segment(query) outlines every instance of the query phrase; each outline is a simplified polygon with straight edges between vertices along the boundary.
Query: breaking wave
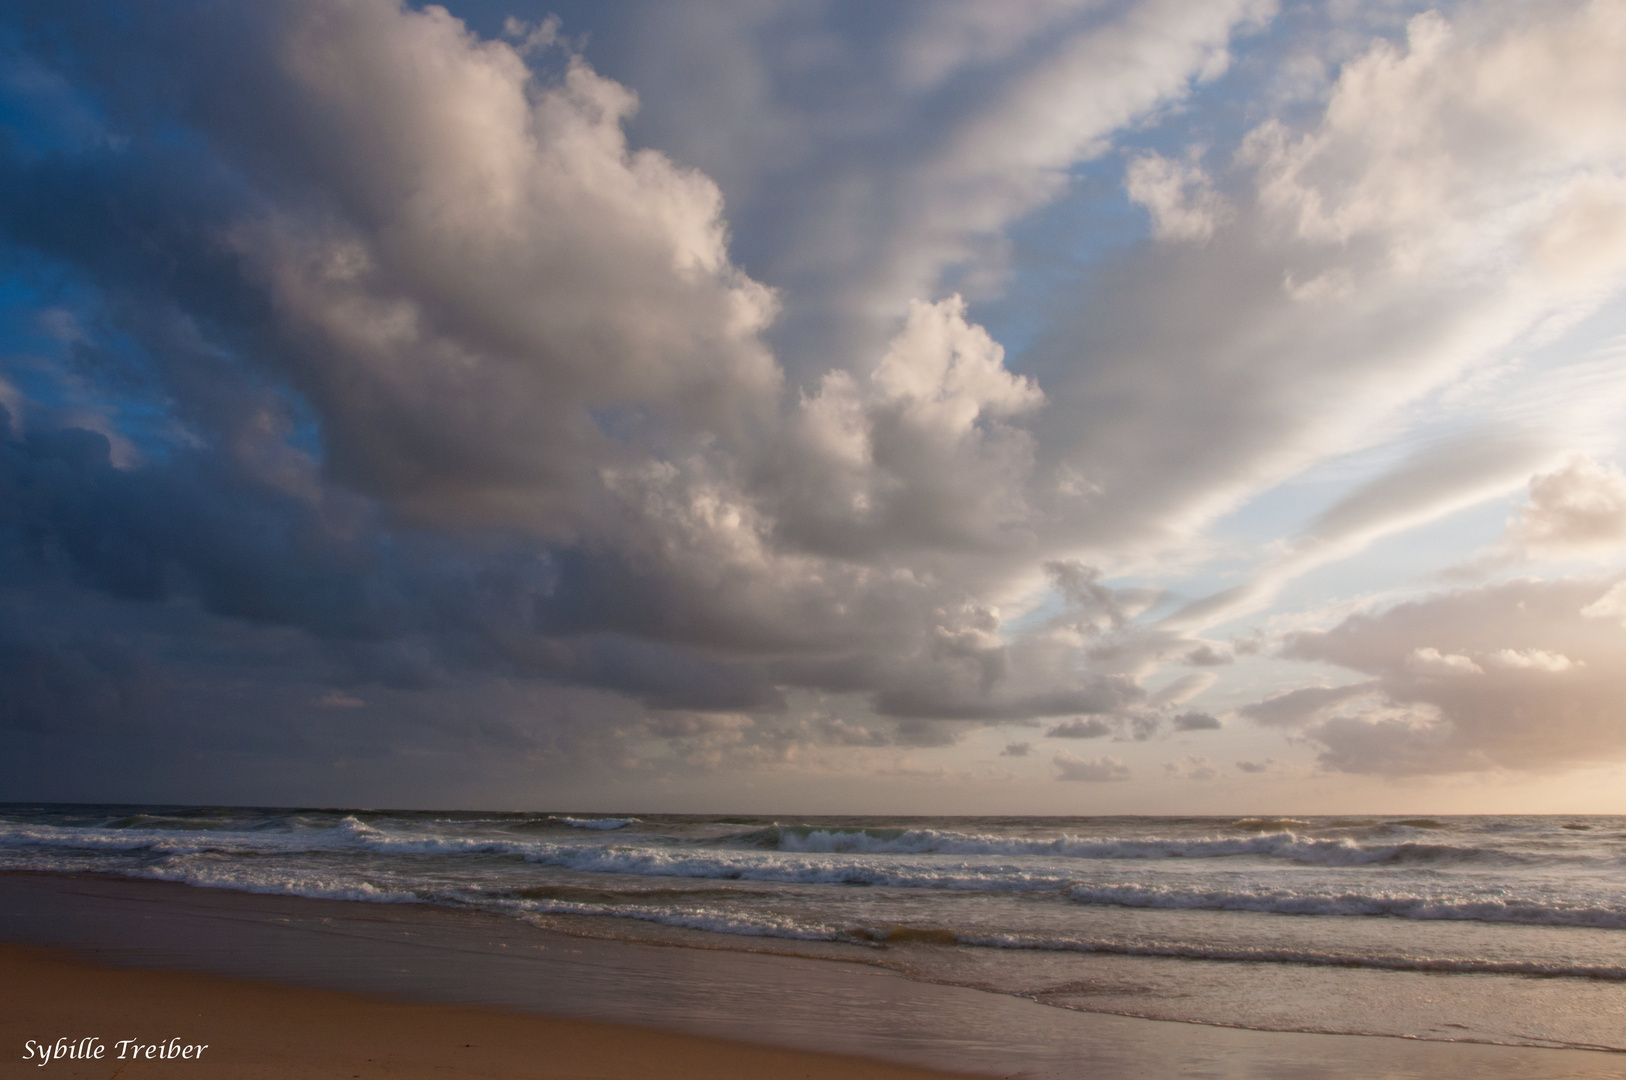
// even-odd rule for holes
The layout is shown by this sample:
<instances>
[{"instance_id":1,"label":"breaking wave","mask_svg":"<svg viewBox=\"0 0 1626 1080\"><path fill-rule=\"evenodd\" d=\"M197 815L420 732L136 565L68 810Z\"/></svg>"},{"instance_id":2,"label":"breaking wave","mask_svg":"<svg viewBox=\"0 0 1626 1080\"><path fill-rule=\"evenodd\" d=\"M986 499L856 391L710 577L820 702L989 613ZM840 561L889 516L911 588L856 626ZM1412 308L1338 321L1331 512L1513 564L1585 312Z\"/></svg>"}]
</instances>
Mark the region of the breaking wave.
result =
<instances>
[{"instance_id":1,"label":"breaking wave","mask_svg":"<svg viewBox=\"0 0 1626 1080\"><path fill-rule=\"evenodd\" d=\"M549 819L574 828L598 830L615 830L623 828L628 825L638 823L639 819L634 817L620 818L582 818L566 816L557 816Z\"/></svg>"},{"instance_id":2,"label":"breaking wave","mask_svg":"<svg viewBox=\"0 0 1626 1080\"><path fill-rule=\"evenodd\" d=\"M1308 838L1286 830L1231 837L1116 839L1064 835L1052 838L1029 838L971 834L928 829L912 830L837 829L779 827L775 846L781 851L817 853L999 855L1105 860L1192 859L1263 857L1327 866L1358 866L1385 863L1429 863L1444 864L1517 858L1505 852L1490 853L1481 848L1432 843L1363 844L1347 838Z\"/></svg>"}]
</instances>

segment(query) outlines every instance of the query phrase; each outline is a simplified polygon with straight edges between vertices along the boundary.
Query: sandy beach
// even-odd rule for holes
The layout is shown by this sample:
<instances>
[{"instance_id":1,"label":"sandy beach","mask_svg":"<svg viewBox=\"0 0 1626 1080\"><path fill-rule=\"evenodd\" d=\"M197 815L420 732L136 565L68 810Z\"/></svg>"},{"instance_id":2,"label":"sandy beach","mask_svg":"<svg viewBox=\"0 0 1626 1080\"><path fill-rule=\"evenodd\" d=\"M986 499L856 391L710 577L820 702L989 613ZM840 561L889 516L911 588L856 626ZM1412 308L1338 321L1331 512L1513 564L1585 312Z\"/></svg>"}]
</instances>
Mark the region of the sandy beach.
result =
<instances>
[{"instance_id":1,"label":"sandy beach","mask_svg":"<svg viewBox=\"0 0 1626 1080\"><path fill-rule=\"evenodd\" d=\"M660 1077L900 1077L962 1074L1108 1080L1195 1075L1230 1080L1467 1076L1529 1080L1618 1080L1626 1071L1620 1054L1369 1037L1253 1031L1080 1012L972 989L919 983L859 964L701 948L643 946L547 933L515 921L430 908L256 895L149 882L9 872L0 879L0 1036L2 1075L304 1077L427 1076ZM24 1060L27 1044L90 1036L110 1047L99 1062ZM116 1061L118 1039L207 1046L203 1066L187 1060Z\"/></svg>"},{"instance_id":2,"label":"sandy beach","mask_svg":"<svg viewBox=\"0 0 1626 1080\"><path fill-rule=\"evenodd\" d=\"M520 1014L463 1006L394 1002L361 995L186 972L118 969L95 965L64 951L0 944L0 1042L9 1052L0 1075L37 1076L42 1065L55 1077L94 1078L191 1075L249 1080L296 1077L421 1078L456 1076L505 1080L518 1077L577 1080L659 1076L680 1080L745 1080L758 1077L847 1078L854 1080L928 1080L948 1073L829 1054L755 1045L604 1022ZM67 1059L42 1062L31 1044L72 1041L99 1032L75 1048L102 1046L100 1060ZM187 1047L206 1047L194 1060L156 1058L175 1040ZM135 1052L159 1044L152 1059L133 1060Z\"/></svg>"}]
</instances>

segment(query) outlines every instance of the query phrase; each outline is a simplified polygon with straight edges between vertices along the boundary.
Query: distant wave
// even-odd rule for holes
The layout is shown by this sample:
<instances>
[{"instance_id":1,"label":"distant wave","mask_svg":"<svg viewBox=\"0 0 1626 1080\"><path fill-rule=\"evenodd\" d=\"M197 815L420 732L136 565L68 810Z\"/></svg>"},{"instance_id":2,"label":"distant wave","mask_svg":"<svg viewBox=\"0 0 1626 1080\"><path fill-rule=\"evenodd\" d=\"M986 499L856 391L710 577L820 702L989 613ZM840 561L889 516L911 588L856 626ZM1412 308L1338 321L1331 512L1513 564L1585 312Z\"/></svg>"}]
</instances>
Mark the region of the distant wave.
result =
<instances>
[{"instance_id":1,"label":"distant wave","mask_svg":"<svg viewBox=\"0 0 1626 1080\"><path fill-rule=\"evenodd\" d=\"M351 850L415 854L502 853L521 854L531 846L530 842L471 837L402 835L374 828L351 816L329 827L282 830L200 830L184 832L170 829L71 827L48 825L0 825L0 850L119 853L173 856L211 853L220 854L264 855Z\"/></svg>"},{"instance_id":2,"label":"distant wave","mask_svg":"<svg viewBox=\"0 0 1626 1080\"><path fill-rule=\"evenodd\" d=\"M1302 827L1313 825L1309 820L1289 817L1244 817L1231 822L1232 827L1258 832L1277 832L1297 826Z\"/></svg>"},{"instance_id":3,"label":"distant wave","mask_svg":"<svg viewBox=\"0 0 1626 1080\"><path fill-rule=\"evenodd\" d=\"M45 825L26 826L0 825L0 849L19 851L33 850L62 852L147 853L166 855L193 854L208 851L231 852L259 852L271 845L279 846L274 834L214 832L182 832L148 829L107 829ZM308 845L300 844L293 850L308 850Z\"/></svg>"},{"instance_id":4,"label":"distant wave","mask_svg":"<svg viewBox=\"0 0 1626 1080\"><path fill-rule=\"evenodd\" d=\"M1164 860L1261 859L1324 867L1585 864L1610 861L1575 853L1538 853L1458 844L1406 841L1383 843L1303 836L1289 830L1263 831L1248 835L1175 838L1055 837L1016 837L932 829L849 829L800 826L776 826L697 842L674 839L657 846L662 852L685 851L702 862L714 855L731 864L767 851L799 855L901 856L920 855L1019 857L1024 859L1126 861ZM235 828L168 828L0 823L0 849L42 849L179 854L207 851L273 853L331 850L367 850L382 853L539 855L565 850L557 843L527 832L406 823L380 828L349 814L336 822L308 823L300 819ZM545 820L575 829L609 832L639 823L639 819L556 816ZM565 845L571 858L582 857L582 850ZM606 847L595 850L623 852L632 848Z\"/></svg>"},{"instance_id":5,"label":"distant wave","mask_svg":"<svg viewBox=\"0 0 1626 1080\"><path fill-rule=\"evenodd\" d=\"M579 871L657 877L819 884L891 885L895 887L986 890L1058 889L1075 880L1064 872L1001 863L924 866L878 860L789 855L772 852L602 844L566 844L537 839L396 835L376 829L351 817L331 828L294 833L179 834L142 830L56 829L50 826L0 831L0 867L54 869L38 858L74 855L121 855L163 859L191 856L295 855L305 853L351 852L381 855L478 855L514 857L539 865ZM32 858L4 858L6 850Z\"/></svg>"},{"instance_id":6,"label":"distant wave","mask_svg":"<svg viewBox=\"0 0 1626 1080\"><path fill-rule=\"evenodd\" d=\"M806 884L838 884L987 891L1026 891L1063 888L1076 880L1063 870L998 863L960 863L944 866L899 863L876 859L801 857L781 853L550 845L525 852L526 861L580 871L630 875Z\"/></svg>"},{"instance_id":7,"label":"distant wave","mask_svg":"<svg viewBox=\"0 0 1626 1080\"><path fill-rule=\"evenodd\" d=\"M631 817L625 818L581 818L566 816L557 816L549 819L576 828L599 830L614 830L640 822L638 818Z\"/></svg>"},{"instance_id":8,"label":"distant wave","mask_svg":"<svg viewBox=\"0 0 1626 1080\"><path fill-rule=\"evenodd\" d=\"M972 834L928 829L910 830L779 828L776 835L777 850L813 853L997 855L1042 856L1082 859L1196 859L1259 856L1327 866L1357 866L1381 863L1444 863L1507 858L1506 853L1488 852L1480 848L1410 842L1366 845L1347 839L1306 838L1285 830L1238 837L1116 839L1065 835L1053 838L1027 838Z\"/></svg>"}]
</instances>

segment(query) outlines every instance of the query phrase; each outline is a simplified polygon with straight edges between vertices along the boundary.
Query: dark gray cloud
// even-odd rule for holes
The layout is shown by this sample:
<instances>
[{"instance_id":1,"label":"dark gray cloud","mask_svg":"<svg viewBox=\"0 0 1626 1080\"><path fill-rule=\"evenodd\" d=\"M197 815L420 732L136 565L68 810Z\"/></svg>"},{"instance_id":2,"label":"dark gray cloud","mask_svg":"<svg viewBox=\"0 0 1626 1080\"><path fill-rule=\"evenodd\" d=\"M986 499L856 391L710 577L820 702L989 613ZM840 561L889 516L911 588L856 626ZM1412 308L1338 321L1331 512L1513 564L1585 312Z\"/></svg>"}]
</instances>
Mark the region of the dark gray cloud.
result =
<instances>
[{"instance_id":1,"label":"dark gray cloud","mask_svg":"<svg viewBox=\"0 0 1626 1080\"><path fill-rule=\"evenodd\" d=\"M778 370L758 336L773 314L774 296L729 263L716 189L705 176L625 144L620 127L633 101L624 89L565 56L555 81L537 83L512 51L480 45L446 15L375 2L341 8L313 3L253 12L153 10L133 38L115 43L96 23L40 12L39 22L75 41L89 92L109 104L109 138L78 157L11 155L4 172L7 239L87 276L108 300L72 347L114 410L140 390L166 413L167 440L129 469L117 465L109 440L42 404L7 426L8 516L34 557L62 559L84 586L147 602L194 595L210 612L359 641L419 634L438 663L619 689L656 708L780 709L784 683L817 685L856 649L878 660L837 690L875 691L882 712L906 718L1023 716L1050 708L1108 707L1131 690L1104 681L1017 697L1001 691L1002 646L954 644L967 596L952 580L929 584L860 564L820 561L781 546L798 514L767 518L746 486L753 462L772 463L777 396ZM984 499L944 510L920 501L976 491L948 481L953 469L975 468L985 436L956 410L1025 408L1038 391L1002 371L997 346L951 311L947 329L970 344L939 340L929 306L921 333L902 339L878 377L863 437L909 506L875 527L934 545L985 514ZM164 93L122 92L150 75L157 41L166 41ZM148 135L149 122L183 123L200 138L177 145ZM122 355L95 344L107 334L131 338ZM967 448L960 459L936 456L957 440ZM412 57L438 56L433 74Z\"/></svg>"},{"instance_id":2,"label":"dark gray cloud","mask_svg":"<svg viewBox=\"0 0 1626 1080\"><path fill-rule=\"evenodd\" d=\"M1079 717L1054 726L1045 732L1047 738L1070 738L1083 739L1104 737L1113 733L1114 725L1099 717L1084 718Z\"/></svg>"}]
</instances>

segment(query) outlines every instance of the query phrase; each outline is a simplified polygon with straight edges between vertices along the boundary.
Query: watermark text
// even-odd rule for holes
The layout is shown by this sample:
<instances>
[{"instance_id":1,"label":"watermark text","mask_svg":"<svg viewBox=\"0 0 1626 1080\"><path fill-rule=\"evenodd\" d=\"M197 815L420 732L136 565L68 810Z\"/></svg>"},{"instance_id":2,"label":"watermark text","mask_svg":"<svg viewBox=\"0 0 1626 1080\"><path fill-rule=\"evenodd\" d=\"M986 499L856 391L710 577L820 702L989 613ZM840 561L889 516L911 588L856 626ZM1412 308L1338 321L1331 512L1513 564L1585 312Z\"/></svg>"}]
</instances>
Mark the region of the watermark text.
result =
<instances>
[{"instance_id":1,"label":"watermark text","mask_svg":"<svg viewBox=\"0 0 1626 1080\"><path fill-rule=\"evenodd\" d=\"M85 1036L80 1038L61 1037L53 1042L39 1042L30 1038L24 1045L23 1061L36 1061L41 1068L53 1061L81 1060L200 1060L209 1044L189 1044L176 1037L166 1041L150 1042L137 1038L122 1039L107 1043L97 1036Z\"/></svg>"}]
</instances>

